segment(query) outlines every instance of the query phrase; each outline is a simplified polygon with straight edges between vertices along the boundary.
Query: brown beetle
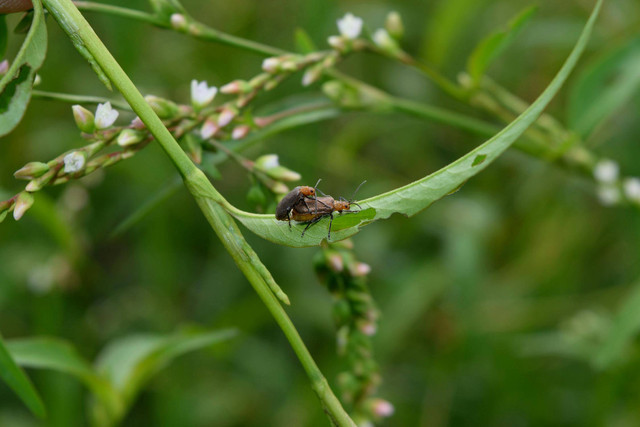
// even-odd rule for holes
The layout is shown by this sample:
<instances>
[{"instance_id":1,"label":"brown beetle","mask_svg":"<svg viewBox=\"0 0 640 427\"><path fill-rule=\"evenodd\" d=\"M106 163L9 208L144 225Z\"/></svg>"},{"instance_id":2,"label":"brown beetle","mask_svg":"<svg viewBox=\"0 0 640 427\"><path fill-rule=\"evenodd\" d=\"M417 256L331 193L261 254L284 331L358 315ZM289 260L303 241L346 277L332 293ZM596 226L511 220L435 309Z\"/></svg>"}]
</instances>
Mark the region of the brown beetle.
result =
<instances>
[{"instance_id":1,"label":"brown beetle","mask_svg":"<svg viewBox=\"0 0 640 427\"><path fill-rule=\"evenodd\" d=\"M283 221L289 221L289 227L291 227L290 221L291 219L290 214L294 208L295 205L305 200L316 200L316 188L320 181L319 179L314 187L304 186L300 186L296 187L286 195L282 199L277 205L275 215L276 219ZM324 207L329 208L329 204Z\"/></svg>"},{"instance_id":2,"label":"brown beetle","mask_svg":"<svg viewBox=\"0 0 640 427\"><path fill-rule=\"evenodd\" d=\"M349 213L354 213L359 211L350 210L351 205L355 205L361 209L360 205L356 202L342 198L336 200L330 196L324 196L311 200L303 199L293 206L291 213L291 219L299 222L308 223L301 234L301 238L310 226L318 222L324 217L329 216L330 220L328 232L328 240L330 240L330 235L333 218L333 212L337 212L341 214L344 212ZM352 197L353 198L358 190L366 181L362 182L355 191Z\"/></svg>"}]
</instances>

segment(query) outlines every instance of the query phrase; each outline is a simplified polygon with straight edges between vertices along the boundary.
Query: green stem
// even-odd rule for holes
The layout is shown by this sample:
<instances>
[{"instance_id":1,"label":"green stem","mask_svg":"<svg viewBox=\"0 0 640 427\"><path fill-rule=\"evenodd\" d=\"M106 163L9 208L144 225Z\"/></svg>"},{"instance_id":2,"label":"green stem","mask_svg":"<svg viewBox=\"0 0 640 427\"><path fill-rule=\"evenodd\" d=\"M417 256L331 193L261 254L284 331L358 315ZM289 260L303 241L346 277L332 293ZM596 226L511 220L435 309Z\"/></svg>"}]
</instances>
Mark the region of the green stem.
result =
<instances>
[{"instance_id":1,"label":"green stem","mask_svg":"<svg viewBox=\"0 0 640 427\"><path fill-rule=\"evenodd\" d=\"M47 100L53 100L76 104L96 104L110 102L113 107L122 110L131 110L131 107L127 103L102 97L92 96L77 95L44 91L37 90L33 90L31 95L35 98Z\"/></svg>"},{"instance_id":2,"label":"green stem","mask_svg":"<svg viewBox=\"0 0 640 427\"><path fill-rule=\"evenodd\" d=\"M138 115L176 166L203 213L227 250L253 287L285 334L310 379L313 388L332 422L339 426L356 426L336 398L291 321L270 288L275 282L269 271L260 261L257 255L243 237L237 225L224 208L230 205L211 184L206 177L190 160L107 49L84 18L70 0L44 0L44 4L59 24L76 43L81 43L91 55Z\"/></svg>"}]
</instances>

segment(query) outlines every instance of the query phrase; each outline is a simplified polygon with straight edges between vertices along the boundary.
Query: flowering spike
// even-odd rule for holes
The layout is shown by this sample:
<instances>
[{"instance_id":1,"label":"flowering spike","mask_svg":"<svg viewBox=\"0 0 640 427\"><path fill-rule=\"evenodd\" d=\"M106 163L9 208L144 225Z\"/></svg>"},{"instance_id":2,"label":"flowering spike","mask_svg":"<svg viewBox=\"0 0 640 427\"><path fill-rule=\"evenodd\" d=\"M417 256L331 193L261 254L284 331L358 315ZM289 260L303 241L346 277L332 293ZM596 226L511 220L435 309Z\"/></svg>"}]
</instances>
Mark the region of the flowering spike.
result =
<instances>
[{"instance_id":1,"label":"flowering spike","mask_svg":"<svg viewBox=\"0 0 640 427\"><path fill-rule=\"evenodd\" d=\"M20 169L14 173L14 177L18 179L25 179L30 180L38 177L44 174L49 171L49 167L47 164L40 162L29 162L24 166Z\"/></svg>"},{"instance_id":2,"label":"flowering spike","mask_svg":"<svg viewBox=\"0 0 640 427\"><path fill-rule=\"evenodd\" d=\"M95 130L95 118L93 113L80 105L73 105L72 108L74 119L78 128L83 132L88 133L93 133Z\"/></svg>"},{"instance_id":3,"label":"flowering spike","mask_svg":"<svg viewBox=\"0 0 640 427\"><path fill-rule=\"evenodd\" d=\"M103 104L98 104L95 115L95 127L100 130L108 128L115 122L119 114L118 111L113 109L110 103L111 102L107 102Z\"/></svg>"},{"instance_id":4,"label":"flowering spike","mask_svg":"<svg viewBox=\"0 0 640 427\"><path fill-rule=\"evenodd\" d=\"M16 200L14 209L13 214L15 220L17 221L22 218L25 212L33 205L34 199L32 195L29 192L23 191L18 196Z\"/></svg>"},{"instance_id":5,"label":"flowering spike","mask_svg":"<svg viewBox=\"0 0 640 427\"><path fill-rule=\"evenodd\" d=\"M75 173L83 169L85 165L86 160L85 153L78 151L73 151L65 156L63 160L64 162L64 172L67 174Z\"/></svg>"},{"instance_id":6,"label":"flowering spike","mask_svg":"<svg viewBox=\"0 0 640 427\"><path fill-rule=\"evenodd\" d=\"M191 81L191 99L194 109L198 111L205 107L212 102L216 95L218 90L215 86L209 87L206 81L199 82L195 79Z\"/></svg>"},{"instance_id":7,"label":"flowering spike","mask_svg":"<svg viewBox=\"0 0 640 427\"><path fill-rule=\"evenodd\" d=\"M363 22L361 18L357 17L350 13L347 13L342 19L337 20L337 24L340 34L348 39L356 39L360 35L362 28Z\"/></svg>"}]
</instances>

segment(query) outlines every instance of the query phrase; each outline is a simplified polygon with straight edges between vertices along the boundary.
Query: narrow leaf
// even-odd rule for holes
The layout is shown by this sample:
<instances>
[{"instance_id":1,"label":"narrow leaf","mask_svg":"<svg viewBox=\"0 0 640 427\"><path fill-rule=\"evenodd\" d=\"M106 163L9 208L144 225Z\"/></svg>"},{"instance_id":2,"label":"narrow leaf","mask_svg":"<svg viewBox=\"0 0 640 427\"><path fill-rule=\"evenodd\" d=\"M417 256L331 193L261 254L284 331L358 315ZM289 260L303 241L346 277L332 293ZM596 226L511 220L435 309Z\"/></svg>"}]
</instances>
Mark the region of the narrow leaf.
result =
<instances>
[{"instance_id":1,"label":"narrow leaf","mask_svg":"<svg viewBox=\"0 0 640 427\"><path fill-rule=\"evenodd\" d=\"M0 335L0 378L18 395L33 414L41 418L45 418L46 412L45 407L41 399L36 390L24 372L19 367L12 357L5 345Z\"/></svg>"},{"instance_id":2,"label":"narrow leaf","mask_svg":"<svg viewBox=\"0 0 640 427\"><path fill-rule=\"evenodd\" d=\"M310 53L318 50L315 45L313 41L309 35L305 30L301 28L297 28L295 32L295 42L298 52L305 54Z\"/></svg>"},{"instance_id":3,"label":"narrow leaf","mask_svg":"<svg viewBox=\"0 0 640 427\"><path fill-rule=\"evenodd\" d=\"M434 173L405 186L359 202L362 208L360 212L341 215L334 214L331 238L335 241L344 239L357 233L360 227L376 220L387 218L395 212L411 216L431 205L432 203L456 190L469 179L487 167L524 133L527 128L535 121L561 87L574 67L585 47L590 36L594 23L602 4L602 0L598 1L575 47L556 76L536 101L516 119L493 137L463 157ZM329 218L325 218L308 229L304 237L300 236L305 224L295 224L290 231L286 221L277 221L273 215L261 215L249 213L231 207L227 207L232 214L249 229L260 236L275 243L296 247L318 246L327 236Z\"/></svg>"},{"instance_id":4,"label":"narrow leaf","mask_svg":"<svg viewBox=\"0 0 640 427\"><path fill-rule=\"evenodd\" d=\"M599 350L592 355L594 363L597 367L605 368L621 358L624 352L635 338L640 331L640 283L636 283L630 293L624 301L619 311L614 319L613 324L604 342L599 346Z\"/></svg>"},{"instance_id":5,"label":"narrow leaf","mask_svg":"<svg viewBox=\"0 0 640 427\"><path fill-rule=\"evenodd\" d=\"M30 100L33 83L37 71L43 63L46 54L47 42L47 36L42 5L40 0L33 0L34 14L32 25L17 55L14 59L8 71L0 80L0 136L4 136L13 130L22 118Z\"/></svg>"},{"instance_id":6,"label":"narrow leaf","mask_svg":"<svg viewBox=\"0 0 640 427\"><path fill-rule=\"evenodd\" d=\"M107 380L94 372L90 364L78 354L74 347L60 339L44 337L16 339L7 341L7 348L18 364L29 368L46 369L71 375L84 383L101 402L113 412L120 412L122 407L121 399Z\"/></svg>"},{"instance_id":7,"label":"narrow leaf","mask_svg":"<svg viewBox=\"0 0 640 427\"><path fill-rule=\"evenodd\" d=\"M123 395L127 405L131 404L145 383L155 374L180 355L212 345L229 339L236 334L235 330L229 329L211 332L188 333L184 332L169 336L145 334L132 336L118 340L109 345L102 353L97 362L97 369L105 375Z\"/></svg>"},{"instance_id":8,"label":"narrow leaf","mask_svg":"<svg viewBox=\"0 0 640 427\"><path fill-rule=\"evenodd\" d=\"M569 127L585 138L599 125L612 116L640 90L640 36L636 36L627 43L610 52L584 70L571 87L568 105L568 117Z\"/></svg>"},{"instance_id":9,"label":"narrow leaf","mask_svg":"<svg viewBox=\"0 0 640 427\"><path fill-rule=\"evenodd\" d=\"M510 21L507 28L493 33L482 40L476 47L470 56L467 65L467 69L474 82L478 82L490 64L514 41L516 37L533 16L537 10L537 6L532 6L522 11Z\"/></svg>"}]
</instances>

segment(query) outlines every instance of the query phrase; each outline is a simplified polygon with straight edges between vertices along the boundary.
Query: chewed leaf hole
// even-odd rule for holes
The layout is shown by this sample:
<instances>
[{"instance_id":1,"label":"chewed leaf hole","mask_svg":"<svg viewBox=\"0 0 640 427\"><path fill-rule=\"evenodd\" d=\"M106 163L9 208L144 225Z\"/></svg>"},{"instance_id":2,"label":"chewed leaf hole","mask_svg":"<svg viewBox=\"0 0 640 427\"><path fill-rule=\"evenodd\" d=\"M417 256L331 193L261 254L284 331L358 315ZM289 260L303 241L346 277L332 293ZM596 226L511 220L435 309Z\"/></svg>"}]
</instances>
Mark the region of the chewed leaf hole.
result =
<instances>
[{"instance_id":1,"label":"chewed leaf hole","mask_svg":"<svg viewBox=\"0 0 640 427\"><path fill-rule=\"evenodd\" d=\"M487 156L486 154L478 154L474 159L472 163L472 167L475 166L482 164L485 160Z\"/></svg>"}]
</instances>

